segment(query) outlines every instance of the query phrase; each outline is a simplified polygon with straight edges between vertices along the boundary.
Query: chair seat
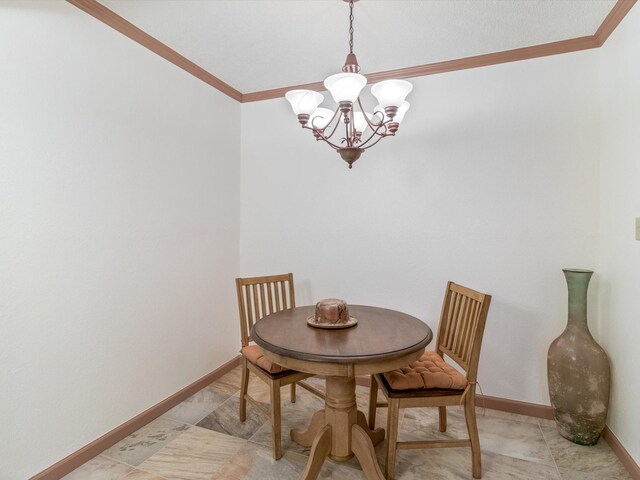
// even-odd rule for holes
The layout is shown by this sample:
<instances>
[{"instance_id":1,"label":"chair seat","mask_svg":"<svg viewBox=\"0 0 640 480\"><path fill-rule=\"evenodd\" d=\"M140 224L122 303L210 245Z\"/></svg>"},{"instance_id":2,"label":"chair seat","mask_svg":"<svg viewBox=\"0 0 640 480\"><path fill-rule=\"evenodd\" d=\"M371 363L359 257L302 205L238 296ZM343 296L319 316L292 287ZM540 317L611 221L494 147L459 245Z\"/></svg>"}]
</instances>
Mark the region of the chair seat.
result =
<instances>
[{"instance_id":1,"label":"chair seat","mask_svg":"<svg viewBox=\"0 0 640 480\"><path fill-rule=\"evenodd\" d=\"M464 390L468 383L466 378L453 367L445 362L436 352L431 351L427 351L419 359L408 366L397 369L383 374L386 381L393 390L410 390L431 389Z\"/></svg>"},{"instance_id":2,"label":"chair seat","mask_svg":"<svg viewBox=\"0 0 640 480\"><path fill-rule=\"evenodd\" d=\"M259 346L255 345L251 345L242 347L241 354L250 362L271 374L275 374L284 372L289 370L279 365L274 363L264 356Z\"/></svg>"}]
</instances>

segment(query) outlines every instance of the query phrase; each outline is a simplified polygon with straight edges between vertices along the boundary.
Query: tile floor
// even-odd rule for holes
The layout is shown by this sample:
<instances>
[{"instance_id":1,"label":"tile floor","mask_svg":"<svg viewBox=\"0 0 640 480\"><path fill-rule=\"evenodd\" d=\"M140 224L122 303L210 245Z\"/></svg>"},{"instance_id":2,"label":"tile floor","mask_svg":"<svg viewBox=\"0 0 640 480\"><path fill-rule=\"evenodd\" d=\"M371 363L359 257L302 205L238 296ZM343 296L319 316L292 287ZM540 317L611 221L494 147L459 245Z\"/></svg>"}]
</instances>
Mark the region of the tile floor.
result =
<instances>
[{"instance_id":1,"label":"tile floor","mask_svg":"<svg viewBox=\"0 0 640 480\"><path fill-rule=\"evenodd\" d=\"M271 457L271 431L269 421L248 404L248 421L240 424L238 417L240 370L236 369L66 476L64 480L274 480L297 479L307 461L308 449L295 444L289 439L288 432L292 427L305 428L313 412L323 407L320 400L302 389L298 389L298 401L292 405L283 391L282 422L284 457L276 462ZM504 412L478 409L478 421L482 448L483 480L519 479L562 480L621 480L630 478L607 444L601 440L595 447L583 447L570 443L557 434L553 422ZM395 478L405 480L431 479L436 480L471 479L470 449L399 450ZM401 412L399 440L445 437L467 436L462 412L457 408L451 408L448 417L448 432L437 432L437 409L412 409ZM348 480L364 478L355 459L345 463L326 462L319 478ZM249 389L251 395L258 401L268 403L269 393L266 385L253 376ZM357 387L358 404L366 412L368 393L365 387ZM385 427L385 409L379 409L377 425ZM384 455L384 442L375 449L381 462ZM321 384L321 379L312 379L316 384Z\"/></svg>"}]
</instances>

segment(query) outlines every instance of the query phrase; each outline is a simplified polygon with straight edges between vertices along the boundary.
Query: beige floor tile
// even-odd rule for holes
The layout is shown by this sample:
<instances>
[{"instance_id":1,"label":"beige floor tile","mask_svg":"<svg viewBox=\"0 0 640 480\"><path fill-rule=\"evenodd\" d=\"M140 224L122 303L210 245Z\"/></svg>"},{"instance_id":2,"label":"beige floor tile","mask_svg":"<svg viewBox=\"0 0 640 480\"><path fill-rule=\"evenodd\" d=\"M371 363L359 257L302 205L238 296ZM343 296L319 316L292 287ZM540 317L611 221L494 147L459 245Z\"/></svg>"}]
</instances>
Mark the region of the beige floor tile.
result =
<instances>
[{"instance_id":1,"label":"beige floor tile","mask_svg":"<svg viewBox=\"0 0 640 480\"><path fill-rule=\"evenodd\" d=\"M255 401L260 402L266 405L270 405L270 389L269 385L254 374L250 374L250 377L248 389L248 393ZM281 399L286 402L289 398L289 394L290 386L281 387Z\"/></svg>"},{"instance_id":2,"label":"beige floor tile","mask_svg":"<svg viewBox=\"0 0 640 480\"><path fill-rule=\"evenodd\" d=\"M64 477L62 480L122 480L133 467L129 466L115 460L99 455Z\"/></svg>"},{"instance_id":3,"label":"beige floor tile","mask_svg":"<svg viewBox=\"0 0 640 480\"><path fill-rule=\"evenodd\" d=\"M406 409L401 409L402 415L402 422L399 428L398 440L403 441L412 441L417 440L440 439L468 438L467 430L463 415L457 412L456 409L448 409L447 418L447 432L439 432L439 416L437 408L408 408Z\"/></svg>"},{"instance_id":4,"label":"beige floor tile","mask_svg":"<svg viewBox=\"0 0 640 480\"><path fill-rule=\"evenodd\" d=\"M541 428L548 446L553 456L558 467L564 469L582 472L590 472L594 473L607 471L612 472L619 470L622 466L616 456L605 441L600 439L597 445L591 446L583 446L575 444L564 438L559 434L555 426L547 425ZM570 471L565 475L570 477Z\"/></svg>"},{"instance_id":5,"label":"beige floor tile","mask_svg":"<svg viewBox=\"0 0 640 480\"><path fill-rule=\"evenodd\" d=\"M616 465L612 466L592 472L579 471L562 468L559 468L562 480L632 480L630 475L621 463Z\"/></svg>"},{"instance_id":6,"label":"beige floor tile","mask_svg":"<svg viewBox=\"0 0 640 480\"><path fill-rule=\"evenodd\" d=\"M554 461L548 448L539 426L534 424L518 422L506 419L490 417L477 417L481 450L548 465L554 465Z\"/></svg>"},{"instance_id":7,"label":"beige floor tile","mask_svg":"<svg viewBox=\"0 0 640 480\"><path fill-rule=\"evenodd\" d=\"M396 479L401 480L464 480L471 479L471 451L467 448L408 450L399 451L396 466ZM559 476L556 467L484 451L482 457L483 467L482 480L558 480Z\"/></svg>"},{"instance_id":8,"label":"beige floor tile","mask_svg":"<svg viewBox=\"0 0 640 480\"><path fill-rule=\"evenodd\" d=\"M133 466L137 466L182 433L190 427L186 424L178 422L162 417L160 417L103 452L103 454L111 458Z\"/></svg>"},{"instance_id":9,"label":"beige floor tile","mask_svg":"<svg viewBox=\"0 0 640 480\"><path fill-rule=\"evenodd\" d=\"M171 480L210 480L216 471L243 448L247 441L197 427L193 427L172 441L163 448L140 465L141 470L159 475Z\"/></svg>"},{"instance_id":10,"label":"beige floor tile","mask_svg":"<svg viewBox=\"0 0 640 480\"><path fill-rule=\"evenodd\" d=\"M230 393L221 392L209 387L201 390L164 414L164 417L191 425L195 425L230 397Z\"/></svg>"},{"instance_id":11,"label":"beige floor tile","mask_svg":"<svg viewBox=\"0 0 640 480\"><path fill-rule=\"evenodd\" d=\"M336 479L345 480L367 480L359 466L354 468L347 463L343 463L335 462L331 460L327 460L324 464L318 478L322 480ZM306 459L304 464L306 466Z\"/></svg>"},{"instance_id":12,"label":"beige floor tile","mask_svg":"<svg viewBox=\"0 0 640 480\"><path fill-rule=\"evenodd\" d=\"M482 450L547 465L554 465L553 460L537 422L521 422L492 415L477 415L477 420ZM404 441L438 439L469 438L464 414L461 408L457 407L447 408L447 432L439 432L438 408L411 408L405 410L403 422L399 430L398 440Z\"/></svg>"},{"instance_id":13,"label":"beige floor tile","mask_svg":"<svg viewBox=\"0 0 640 480\"><path fill-rule=\"evenodd\" d=\"M236 393L240 390L241 378L241 367L237 367L232 370L211 384L210 387L215 390L232 395Z\"/></svg>"},{"instance_id":14,"label":"beige floor tile","mask_svg":"<svg viewBox=\"0 0 640 480\"><path fill-rule=\"evenodd\" d=\"M137 469L135 469L128 474L123 480L169 480L164 477Z\"/></svg>"},{"instance_id":15,"label":"beige floor tile","mask_svg":"<svg viewBox=\"0 0 640 480\"><path fill-rule=\"evenodd\" d=\"M241 438L248 439L252 436L269 420L250 403L247 401L247 419L242 423L239 418L239 395L237 394L232 396L197 424L200 427Z\"/></svg>"},{"instance_id":16,"label":"beige floor tile","mask_svg":"<svg viewBox=\"0 0 640 480\"><path fill-rule=\"evenodd\" d=\"M315 412L324 408L324 403L321 399L306 391L301 389L297 394L297 401L293 404L290 402L282 402L281 409L281 429L282 445L284 450L289 450L301 453L308 453L310 448L299 445L291 440L290 436L290 432L293 428L305 430L308 426L312 416ZM271 423L267 421L250 437L250 441L272 448L272 432Z\"/></svg>"},{"instance_id":17,"label":"beige floor tile","mask_svg":"<svg viewBox=\"0 0 640 480\"><path fill-rule=\"evenodd\" d=\"M294 479L298 477L304 465L305 457L295 456L290 452L286 452L284 456L277 461L273 460L271 449L248 441L247 444L235 455L219 468L214 475L212 480L280 480L289 478Z\"/></svg>"},{"instance_id":18,"label":"beige floor tile","mask_svg":"<svg viewBox=\"0 0 640 480\"><path fill-rule=\"evenodd\" d=\"M554 420L551 419L537 418L537 420L540 426L543 427L547 426L548 427L555 427L556 424Z\"/></svg>"}]
</instances>

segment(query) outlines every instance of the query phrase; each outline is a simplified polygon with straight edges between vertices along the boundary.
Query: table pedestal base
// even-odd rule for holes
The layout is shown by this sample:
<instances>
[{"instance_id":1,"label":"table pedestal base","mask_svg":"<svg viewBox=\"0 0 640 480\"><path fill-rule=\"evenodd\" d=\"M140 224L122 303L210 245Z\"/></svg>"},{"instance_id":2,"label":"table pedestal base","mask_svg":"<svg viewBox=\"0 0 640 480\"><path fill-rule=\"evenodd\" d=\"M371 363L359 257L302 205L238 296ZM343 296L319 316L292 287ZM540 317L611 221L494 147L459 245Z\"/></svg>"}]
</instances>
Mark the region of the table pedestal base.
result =
<instances>
[{"instance_id":1,"label":"table pedestal base","mask_svg":"<svg viewBox=\"0 0 640 480\"><path fill-rule=\"evenodd\" d=\"M354 377L328 376L326 380L326 392L325 409L314 414L310 424L306 431L291 430L291 439L304 446L311 446L310 457L300 479L307 480L312 480L316 479L327 456L336 461L347 461L355 455L358 459L366 477L371 480L385 480L376 458L374 447L384 439L384 430L380 428L371 431L368 427L364 414L357 410L355 391L355 381Z\"/></svg>"}]
</instances>

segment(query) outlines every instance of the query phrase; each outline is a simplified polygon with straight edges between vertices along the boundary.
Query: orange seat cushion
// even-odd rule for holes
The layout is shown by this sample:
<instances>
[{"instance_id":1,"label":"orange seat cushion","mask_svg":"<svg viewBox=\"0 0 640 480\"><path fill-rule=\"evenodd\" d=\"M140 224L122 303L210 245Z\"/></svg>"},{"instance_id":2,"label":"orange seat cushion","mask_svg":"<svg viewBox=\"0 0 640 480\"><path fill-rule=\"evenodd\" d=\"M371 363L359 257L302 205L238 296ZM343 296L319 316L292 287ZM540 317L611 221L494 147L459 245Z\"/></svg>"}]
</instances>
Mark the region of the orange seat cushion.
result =
<instances>
[{"instance_id":1,"label":"orange seat cushion","mask_svg":"<svg viewBox=\"0 0 640 480\"><path fill-rule=\"evenodd\" d=\"M264 356L259 346L255 345L250 345L248 346L242 347L241 352L242 355L247 358L248 361L255 365L272 374L280 373L287 370L279 365L272 362Z\"/></svg>"},{"instance_id":2,"label":"orange seat cushion","mask_svg":"<svg viewBox=\"0 0 640 480\"><path fill-rule=\"evenodd\" d=\"M422 389L447 389L464 390L468 383L466 378L453 367L445 362L436 352L430 351L426 351L419 359L408 366L400 368L383 374L392 389L397 390Z\"/></svg>"}]
</instances>

